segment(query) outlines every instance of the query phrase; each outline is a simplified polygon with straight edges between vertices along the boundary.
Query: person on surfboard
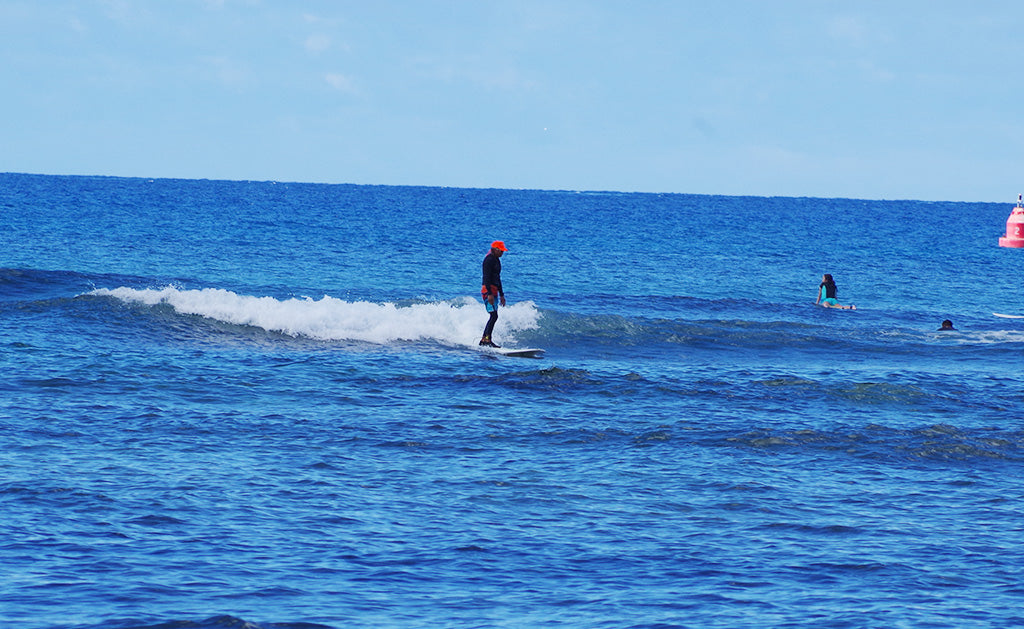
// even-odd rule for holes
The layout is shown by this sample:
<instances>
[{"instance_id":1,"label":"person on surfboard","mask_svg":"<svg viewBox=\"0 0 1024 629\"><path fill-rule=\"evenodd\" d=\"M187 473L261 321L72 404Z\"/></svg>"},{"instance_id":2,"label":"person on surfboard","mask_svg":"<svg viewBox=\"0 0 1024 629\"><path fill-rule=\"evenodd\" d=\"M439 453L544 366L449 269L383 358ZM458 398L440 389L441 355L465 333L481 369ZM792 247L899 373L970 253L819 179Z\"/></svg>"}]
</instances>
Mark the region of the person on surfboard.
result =
<instances>
[{"instance_id":1,"label":"person on surfboard","mask_svg":"<svg viewBox=\"0 0 1024 629\"><path fill-rule=\"evenodd\" d=\"M482 264L482 287L481 292L487 312L490 313L479 346L498 347L490 338L498 318L498 304L504 308L506 302L501 281L501 264L500 259L503 254L508 251L503 241L493 241L489 252L485 257Z\"/></svg>"},{"instance_id":2,"label":"person on surfboard","mask_svg":"<svg viewBox=\"0 0 1024 629\"><path fill-rule=\"evenodd\" d=\"M831 274L824 274L821 283L819 287L816 305L822 305L823 307L855 310L857 306L851 305L840 305L836 298L837 287Z\"/></svg>"},{"instance_id":3,"label":"person on surfboard","mask_svg":"<svg viewBox=\"0 0 1024 629\"><path fill-rule=\"evenodd\" d=\"M955 331L952 321L948 319L946 319L941 322L941 326L937 331Z\"/></svg>"}]
</instances>

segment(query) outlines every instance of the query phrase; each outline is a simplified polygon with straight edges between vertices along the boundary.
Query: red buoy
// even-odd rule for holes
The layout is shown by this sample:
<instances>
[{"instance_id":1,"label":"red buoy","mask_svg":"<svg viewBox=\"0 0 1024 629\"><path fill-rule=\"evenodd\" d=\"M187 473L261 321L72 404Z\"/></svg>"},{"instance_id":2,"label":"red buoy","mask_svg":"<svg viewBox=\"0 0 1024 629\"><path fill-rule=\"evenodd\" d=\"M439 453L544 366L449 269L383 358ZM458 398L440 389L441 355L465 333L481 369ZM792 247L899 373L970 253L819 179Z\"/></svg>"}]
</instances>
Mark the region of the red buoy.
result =
<instances>
[{"instance_id":1,"label":"red buoy","mask_svg":"<svg viewBox=\"0 0 1024 629\"><path fill-rule=\"evenodd\" d=\"M1018 204L1013 209L1006 223L1006 237L999 237L999 246L1018 248L1024 247L1024 204L1022 204L1022 195L1018 195Z\"/></svg>"}]
</instances>

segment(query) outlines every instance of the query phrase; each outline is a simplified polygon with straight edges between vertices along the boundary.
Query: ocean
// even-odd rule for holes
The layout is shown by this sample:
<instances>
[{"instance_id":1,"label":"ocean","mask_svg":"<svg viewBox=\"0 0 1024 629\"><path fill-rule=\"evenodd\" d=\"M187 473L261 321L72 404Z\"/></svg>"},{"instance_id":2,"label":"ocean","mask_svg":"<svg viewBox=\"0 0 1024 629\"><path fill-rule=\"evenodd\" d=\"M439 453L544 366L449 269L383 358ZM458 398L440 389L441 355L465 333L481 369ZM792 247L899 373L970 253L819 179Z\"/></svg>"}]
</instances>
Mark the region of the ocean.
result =
<instances>
[{"instance_id":1,"label":"ocean","mask_svg":"<svg viewBox=\"0 0 1024 629\"><path fill-rule=\"evenodd\" d=\"M1003 627L1024 625L1024 428L1024 320L995 317L993 313L1024 314L1024 252L996 246L1018 191L1006 190L1007 204L344 185L0 174L0 626L32 629L454 627ZM481 261L493 239L506 242L502 277L507 297L493 339L504 346L544 348L541 359L495 356L476 347L487 316L479 297ZM835 276L839 300L856 311L814 306L823 272ZM945 318L957 331L936 331Z\"/></svg>"}]
</instances>

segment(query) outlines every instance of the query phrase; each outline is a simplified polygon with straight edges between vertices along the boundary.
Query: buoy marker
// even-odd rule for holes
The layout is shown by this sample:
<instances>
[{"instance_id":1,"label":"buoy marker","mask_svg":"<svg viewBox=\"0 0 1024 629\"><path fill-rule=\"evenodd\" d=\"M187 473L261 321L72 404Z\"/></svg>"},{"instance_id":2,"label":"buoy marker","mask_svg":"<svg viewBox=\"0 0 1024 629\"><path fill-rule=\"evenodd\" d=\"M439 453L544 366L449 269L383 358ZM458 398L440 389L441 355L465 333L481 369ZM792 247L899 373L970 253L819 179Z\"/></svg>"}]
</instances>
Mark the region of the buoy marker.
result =
<instances>
[{"instance_id":1,"label":"buoy marker","mask_svg":"<svg viewBox=\"0 0 1024 629\"><path fill-rule=\"evenodd\" d=\"M999 238L999 246L1004 247L1019 248L1024 247L1024 194L1019 194L1017 204L1013 209L1006 223L1006 236Z\"/></svg>"}]
</instances>

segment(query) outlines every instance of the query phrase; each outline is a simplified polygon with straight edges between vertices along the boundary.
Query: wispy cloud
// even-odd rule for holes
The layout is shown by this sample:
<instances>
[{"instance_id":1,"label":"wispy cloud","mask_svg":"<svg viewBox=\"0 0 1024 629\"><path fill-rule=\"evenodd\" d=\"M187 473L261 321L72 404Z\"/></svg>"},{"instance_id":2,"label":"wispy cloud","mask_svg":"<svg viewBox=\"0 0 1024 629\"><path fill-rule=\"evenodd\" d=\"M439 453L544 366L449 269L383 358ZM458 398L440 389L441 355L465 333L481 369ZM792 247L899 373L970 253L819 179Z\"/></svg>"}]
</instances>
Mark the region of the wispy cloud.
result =
<instances>
[{"instance_id":1,"label":"wispy cloud","mask_svg":"<svg viewBox=\"0 0 1024 629\"><path fill-rule=\"evenodd\" d=\"M862 46L867 43L869 36L868 30L862 18L849 15L835 16L828 22L827 29L830 36L835 40L848 44Z\"/></svg>"},{"instance_id":2,"label":"wispy cloud","mask_svg":"<svg viewBox=\"0 0 1024 629\"><path fill-rule=\"evenodd\" d=\"M326 73L324 79L328 85L338 91L352 94L356 94L358 91L352 79L340 73Z\"/></svg>"},{"instance_id":3,"label":"wispy cloud","mask_svg":"<svg viewBox=\"0 0 1024 629\"><path fill-rule=\"evenodd\" d=\"M71 17L69 22L71 29L77 33L86 33L89 31L89 27L80 19L77 17Z\"/></svg>"},{"instance_id":4,"label":"wispy cloud","mask_svg":"<svg viewBox=\"0 0 1024 629\"><path fill-rule=\"evenodd\" d=\"M251 73L248 67L224 56L218 56L214 57L205 57L200 60L205 63L210 75L218 82L229 87L242 87L250 83L251 79Z\"/></svg>"},{"instance_id":5,"label":"wispy cloud","mask_svg":"<svg viewBox=\"0 0 1024 629\"><path fill-rule=\"evenodd\" d=\"M304 44L305 50L312 54L320 54L329 50L332 46L332 41L330 37L321 33L316 33L307 37Z\"/></svg>"}]
</instances>

